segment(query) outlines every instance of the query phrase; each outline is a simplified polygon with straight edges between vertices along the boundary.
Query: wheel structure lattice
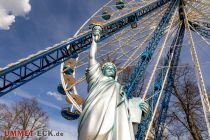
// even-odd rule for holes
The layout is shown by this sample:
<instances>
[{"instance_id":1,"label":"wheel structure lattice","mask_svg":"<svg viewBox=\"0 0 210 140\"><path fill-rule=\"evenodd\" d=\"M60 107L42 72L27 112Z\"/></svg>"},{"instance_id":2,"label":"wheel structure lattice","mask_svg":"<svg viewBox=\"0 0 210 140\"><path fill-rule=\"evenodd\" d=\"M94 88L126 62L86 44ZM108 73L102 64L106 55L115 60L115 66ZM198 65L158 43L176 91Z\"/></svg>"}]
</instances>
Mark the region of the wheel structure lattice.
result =
<instances>
[{"instance_id":1,"label":"wheel structure lattice","mask_svg":"<svg viewBox=\"0 0 210 140\"><path fill-rule=\"evenodd\" d=\"M182 60L181 49L184 53L188 51L189 62L192 57L191 66L195 69L196 77L198 81L198 85L200 92L206 124L209 132L209 102L206 97L208 97L204 82L204 76L201 71L201 67L207 63L209 63L208 60L202 60L202 66L197 56L203 52L197 52L198 47L209 48L210 30L210 12L209 2L206 0L201 1L189 0L173 0L164 3L159 7L152 10L138 20L133 22L128 26L122 30L113 34L112 36L104 39L97 43L98 49L97 61L101 64L105 62L110 61L116 64L118 68L118 81L125 86L125 91L127 91L128 98L132 98L134 96L141 96L150 104L150 111L146 119L140 124L136 135L136 139L148 138L149 133L148 129L151 129L151 124L154 120L155 114L158 118L158 129L155 129L155 140L162 136L163 132L162 128L164 123L167 112L171 94L171 90L177 67L185 66L185 64L178 65L179 60ZM88 66L88 62L89 50L85 50L77 56L66 61L61 66L61 82L66 95L69 100L73 99L84 98L87 96L85 77L85 71ZM156 1L152 0L148 1L121 0L117 1L111 0L90 17L81 27L74 36L82 34L91 30L94 25L104 25L131 13L148 5L155 3ZM81 110L82 105L71 101L69 105L75 110L83 111ZM102 34L106 34L106 30L104 30ZM76 98L70 98L71 94ZM130 74L130 76L126 76L126 73ZM158 109L160 113L156 114Z\"/></svg>"}]
</instances>

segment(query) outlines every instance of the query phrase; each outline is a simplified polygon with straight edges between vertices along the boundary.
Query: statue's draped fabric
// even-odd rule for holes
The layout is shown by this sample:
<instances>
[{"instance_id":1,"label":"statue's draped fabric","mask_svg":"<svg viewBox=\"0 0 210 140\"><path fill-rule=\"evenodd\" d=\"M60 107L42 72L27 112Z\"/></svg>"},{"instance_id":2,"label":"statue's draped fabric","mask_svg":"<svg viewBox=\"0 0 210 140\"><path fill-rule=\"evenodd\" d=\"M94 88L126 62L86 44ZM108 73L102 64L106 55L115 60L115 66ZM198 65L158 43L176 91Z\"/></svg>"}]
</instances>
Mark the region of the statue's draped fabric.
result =
<instances>
[{"instance_id":1,"label":"statue's draped fabric","mask_svg":"<svg viewBox=\"0 0 210 140\"><path fill-rule=\"evenodd\" d=\"M83 105L83 110L81 114L80 119L78 130L78 140L134 140L134 136L133 131L132 124L129 118L128 106L126 98L123 93L122 86L116 81L113 78L104 76L102 72L99 64L97 64L88 69L86 73L86 77L88 85L88 91L89 95Z\"/></svg>"}]
</instances>

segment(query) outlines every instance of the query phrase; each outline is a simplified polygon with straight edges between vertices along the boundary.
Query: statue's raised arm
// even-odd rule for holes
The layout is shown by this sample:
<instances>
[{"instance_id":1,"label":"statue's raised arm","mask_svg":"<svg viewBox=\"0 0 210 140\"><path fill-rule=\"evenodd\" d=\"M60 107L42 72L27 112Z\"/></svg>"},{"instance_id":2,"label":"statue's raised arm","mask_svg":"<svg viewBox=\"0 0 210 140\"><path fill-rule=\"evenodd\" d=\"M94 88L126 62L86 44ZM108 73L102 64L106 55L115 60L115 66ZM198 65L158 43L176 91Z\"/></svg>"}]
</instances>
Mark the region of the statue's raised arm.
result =
<instances>
[{"instance_id":1,"label":"statue's raised arm","mask_svg":"<svg viewBox=\"0 0 210 140\"><path fill-rule=\"evenodd\" d=\"M102 30L101 26L96 25L96 26L93 27L92 38L92 42L89 53L89 68L97 64L96 58L97 48L97 43L95 42L99 41L101 34Z\"/></svg>"},{"instance_id":2,"label":"statue's raised arm","mask_svg":"<svg viewBox=\"0 0 210 140\"><path fill-rule=\"evenodd\" d=\"M89 53L89 68L97 64L96 58L97 48L97 44L96 44L94 36L93 37L92 42Z\"/></svg>"}]
</instances>

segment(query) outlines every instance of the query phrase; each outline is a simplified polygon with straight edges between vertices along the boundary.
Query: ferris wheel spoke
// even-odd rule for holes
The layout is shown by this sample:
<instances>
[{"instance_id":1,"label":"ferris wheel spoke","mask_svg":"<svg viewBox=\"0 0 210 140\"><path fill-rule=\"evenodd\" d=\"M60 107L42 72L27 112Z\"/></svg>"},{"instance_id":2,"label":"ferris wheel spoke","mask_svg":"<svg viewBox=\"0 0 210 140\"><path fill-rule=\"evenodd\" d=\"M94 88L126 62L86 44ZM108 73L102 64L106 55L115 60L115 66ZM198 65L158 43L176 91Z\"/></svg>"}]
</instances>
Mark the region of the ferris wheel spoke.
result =
<instances>
[{"instance_id":1,"label":"ferris wheel spoke","mask_svg":"<svg viewBox=\"0 0 210 140\"><path fill-rule=\"evenodd\" d=\"M194 7L190 5L187 5L186 8L186 12L189 20L189 17L194 18L198 19L196 18L202 18L204 17L200 15L198 11L197 13L197 10L194 9L198 8L199 4L195 5L194 6ZM203 9L204 6L200 6L199 9Z\"/></svg>"},{"instance_id":2,"label":"ferris wheel spoke","mask_svg":"<svg viewBox=\"0 0 210 140\"><path fill-rule=\"evenodd\" d=\"M186 1L193 2L200 3L204 5L210 5L209 1L202 0L196 1L198 0L188 0Z\"/></svg>"},{"instance_id":3,"label":"ferris wheel spoke","mask_svg":"<svg viewBox=\"0 0 210 140\"><path fill-rule=\"evenodd\" d=\"M137 53L141 48L142 50L142 45L143 47L146 43L147 42L148 42L153 33L155 29L153 29L151 33L146 37L148 38L144 38L146 39L142 42L144 43L141 43L138 47L131 55L128 59L124 64L122 67L125 67L129 62L129 61L133 59L133 58Z\"/></svg>"},{"instance_id":4,"label":"ferris wheel spoke","mask_svg":"<svg viewBox=\"0 0 210 140\"><path fill-rule=\"evenodd\" d=\"M170 37L169 34L170 36L170 32L173 26L173 21L174 23L175 16L177 12L176 10L176 12L173 16L173 17L169 26L169 29L167 30L167 34L163 43L160 48L161 48L159 53L157 59L156 63L154 67L148 83L147 83L145 91L142 98L143 100L145 99L147 94L152 81L157 70L158 65L160 61L160 59L163 53L164 48L165 50L166 43ZM172 55L171 60L173 56L174 55ZM170 65L169 66L170 68Z\"/></svg>"},{"instance_id":5,"label":"ferris wheel spoke","mask_svg":"<svg viewBox=\"0 0 210 140\"><path fill-rule=\"evenodd\" d=\"M134 59L133 60L133 61L128 63L125 67L125 68L130 65L134 63L134 61L135 63L138 57L139 59L140 55L141 57L141 53L137 58L136 58ZM153 55L156 56L159 52L161 49L160 47L157 51L157 52L158 53ZM152 57L151 62L151 63L156 59L154 58L156 57ZM147 41L143 42L144 44L142 45L144 45L149 41L145 39ZM174 28L172 32L178 28L179 27L175 28ZM165 36L166 32L162 34L164 35L162 36ZM167 48L166 45L165 48ZM172 27L174 26L173 24ZM172 36L171 34L170 37ZM167 28L166 30L168 30ZM137 47L138 47L138 46L137 45ZM170 48L170 47L169 46L169 48ZM149 66L149 65L148 64L148 66Z\"/></svg>"},{"instance_id":6,"label":"ferris wheel spoke","mask_svg":"<svg viewBox=\"0 0 210 140\"><path fill-rule=\"evenodd\" d=\"M135 58L131 57L128 58L134 60L130 62L128 61L125 62L121 69L122 69L120 72L124 69L126 69L129 65L133 64L137 59L138 61L138 58L142 55L140 54L139 56ZM149 37L147 38L143 41L144 42L139 45L140 46L138 46L134 48L139 48L140 51L140 48L142 48L142 46L146 44L154 31L154 29L151 34L147 36ZM153 57L151 61L152 63L155 57ZM134 56L135 53L139 51L136 51L132 54ZM156 52L159 52L161 48L158 48L160 49ZM174 26L172 23L172 28ZM174 30L176 30L175 28ZM117 59L119 59L118 57Z\"/></svg>"},{"instance_id":7,"label":"ferris wheel spoke","mask_svg":"<svg viewBox=\"0 0 210 140\"><path fill-rule=\"evenodd\" d=\"M142 49L143 43L140 44L141 45L137 45L137 46L133 48L128 51L123 51L122 55L121 55L115 59L120 59L125 56L131 52L135 50L135 51L141 49ZM136 42L139 44L139 40L138 38L137 40L133 41L132 43L134 44ZM144 36L140 38L141 40L142 39L146 38L147 36L148 35L144 35ZM145 39L145 40L146 40L147 39Z\"/></svg>"},{"instance_id":8,"label":"ferris wheel spoke","mask_svg":"<svg viewBox=\"0 0 210 140\"><path fill-rule=\"evenodd\" d=\"M151 29L150 28L149 29L145 27L139 27L139 28L137 28L139 30L138 33L137 33L133 31L132 30L130 31L131 34L134 34L135 36L134 37L142 33L143 34L143 33L146 33L150 31L154 28L152 28ZM131 37L131 36L125 36L120 38L120 40L117 40L120 41L120 40L127 40L128 39L128 37ZM138 40L137 38L136 40ZM117 41L114 41L117 42ZM154 24L154 23L153 23ZM145 30L146 29L146 30ZM133 36L133 35L132 35ZM114 42L113 42L114 43ZM103 48L104 48L104 47Z\"/></svg>"},{"instance_id":9,"label":"ferris wheel spoke","mask_svg":"<svg viewBox=\"0 0 210 140\"><path fill-rule=\"evenodd\" d=\"M113 54L118 50L120 49L118 48L122 48L126 46L127 44L128 46L128 42L129 44L132 40L133 39L140 34L146 31L145 30L143 30L148 28L145 26L144 29L141 30L138 32L134 34L128 38L127 39L124 44L121 45L123 46L119 46L121 47L114 49L116 50L112 50L114 51L110 53ZM121 37L121 39L122 39L122 38Z\"/></svg>"},{"instance_id":10,"label":"ferris wheel spoke","mask_svg":"<svg viewBox=\"0 0 210 140\"><path fill-rule=\"evenodd\" d=\"M166 74L164 78L160 93L159 94L155 107L153 113L151 120L149 124L149 126L146 133L145 140L147 140L149 136L150 131L152 127L152 124L154 120L155 116L157 112L158 106L160 102L161 97L163 92L163 90L165 87L168 75L171 63L172 57L171 58L171 59L169 63L168 68L166 72Z\"/></svg>"},{"instance_id":11,"label":"ferris wheel spoke","mask_svg":"<svg viewBox=\"0 0 210 140\"><path fill-rule=\"evenodd\" d=\"M187 32L189 40L190 50L192 58L192 63L193 61L195 71L196 73L196 77L198 85L200 95L203 109L205 119L209 135L210 137L210 130L209 119L210 107L209 103L206 89L202 74L199 61L198 58L194 43L192 36L192 34L190 30L190 26L188 21L187 16L185 16L185 25ZM184 13L186 15L185 10Z\"/></svg>"},{"instance_id":12,"label":"ferris wheel spoke","mask_svg":"<svg viewBox=\"0 0 210 140\"><path fill-rule=\"evenodd\" d=\"M114 37L116 38L113 38L106 43L100 46L99 45L98 51L99 51L104 48L110 46L111 44L116 42L120 40L122 36L130 32L131 29L128 29L121 32L121 33L116 36ZM79 64L84 60L88 59L88 56L85 57L80 59L77 63L78 64Z\"/></svg>"},{"instance_id":13,"label":"ferris wheel spoke","mask_svg":"<svg viewBox=\"0 0 210 140\"><path fill-rule=\"evenodd\" d=\"M112 61L112 58L119 69L117 74L121 74L126 71L127 68L133 68L134 64L136 64L142 55L143 51L152 35L160 21L160 17L163 17L165 12L169 8L170 2L160 7L146 15L147 16L142 16L141 20L137 21L130 26L130 25L119 32L115 33L110 37L105 39L98 43L98 54L97 59L99 63L106 61ZM180 25L180 19L177 11L171 15L171 20L167 21L170 25L164 27L164 31L161 33L161 37L160 42L163 42L157 45L156 49L153 53L153 57L150 58L150 62L147 66L151 66L152 71L148 77L149 82L142 88L145 92L144 93L143 98L147 97L146 101L154 97L154 94L148 98L147 94L151 85L154 80L155 74L164 68L166 70L166 74L167 75L163 76L163 81L160 93L159 91L158 101L155 107L153 115L157 114L157 108L160 102L161 95L163 91L164 85L166 88L166 80L168 76L168 71L172 66L170 64L172 60L172 57L168 58L168 62L167 65L162 65L160 60L166 55L164 50L168 50L171 46L170 44L174 37L174 33ZM120 9L116 7L116 1L112 0L107 4L105 5L87 20L83 26L79 30L77 35L85 34L84 33L91 30L92 25L97 24L97 23L103 25L113 21L130 13L157 0L148 0L150 1L142 0L137 2L134 0L124 0L124 7ZM209 46L209 40L204 38L205 37L201 35L201 31L208 28L206 26L196 21L208 23L209 21L210 10L208 0L202 0L198 1L194 0L185 0L185 11L186 17L191 22L200 26L203 30L195 28L187 23L189 27L188 28L192 30L194 29L196 33L193 34L197 35L203 39L192 41L194 40L190 40L195 44L201 42L205 42ZM86 78L85 74L81 73L87 67L88 63L89 49L80 53L78 57L75 59L76 61L75 67L72 68L74 72L73 75L76 81L72 84L64 83L67 98L71 100L71 93L77 93L80 89L79 87L84 84ZM196 52L191 46L191 56L193 51L195 52L192 57L195 69L199 79L199 87L203 86L203 79L201 69L198 69L196 64L197 62L200 68L200 64L197 59ZM206 95L202 93L201 98L205 105L204 108L204 113L206 113L206 109L210 109L208 104L206 101ZM103 10L107 10L105 9L109 10L110 19L103 18ZM65 77L65 73L71 68L62 68L61 73ZM81 106L76 103L73 103L74 107L81 112ZM140 87L135 87L135 91L140 91ZM106 29L104 33L106 36ZM183 43L182 46L187 45ZM204 64L210 64L209 62ZM180 67L184 67L181 64ZM173 51L171 54L173 55Z\"/></svg>"},{"instance_id":14,"label":"ferris wheel spoke","mask_svg":"<svg viewBox=\"0 0 210 140\"><path fill-rule=\"evenodd\" d=\"M107 53L101 55L96 58L98 59L102 59L103 57L110 56L117 53L117 51L118 51L126 46L131 40L128 40L126 43L125 45L125 43L122 45L116 48L111 52L107 52L107 50L103 50ZM79 68L83 66L88 64L88 62L85 62L80 65L77 65L76 68ZM131 39L131 38L130 37L130 39ZM88 58L88 57L87 56L87 58Z\"/></svg>"},{"instance_id":15,"label":"ferris wheel spoke","mask_svg":"<svg viewBox=\"0 0 210 140\"><path fill-rule=\"evenodd\" d=\"M193 8L191 9L198 13L203 17L209 22L210 22L210 18L203 13L199 10L193 6L189 3L188 2L188 6L191 8Z\"/></svg>"},{"instance_id":16,"label":"ferris wheel spoke","mask_svg":"<svg viewBox=\"0 0 210 140\"><path fill-rule=\"evenodd\" d=\"M204 40L199 40L201 41L194 41L194 44L198 44L204 42ZM182 46L186 46L186 47L190 45L187 43L183 43Z\"/></svg>"},{"instance_id":17,"label":"ferris wheel spoke","mask_svg":"<svg viewBox=\"0 0 210 140\"><path fill-rule=\"evenodd\" d=\"M155 11L154 13L147 15L149 16L143 17L144 18L140 20L142 21L140 21L142 24L148 20L150 20L153 18L153 15L156 19L157 13ZM161 9L165 8L166 6L165 4ZM164 13L162 11L164 10L160 10L162 12L160 13ZM160 14L159 12L158 15ZM118 16L117 18L119 18ZM150 22L151 22L152 21L150 21Z\"/></svg>"},{"instance_id":18,"label":"ferris wheel spoke","mask_svg":"<svg viewBox=\"0 0 210 140\"><path fill-rule=\"evenodd\" d=\"M120 68L119 73L120 73L129 66L135 65L133 64L136 63L139 58L141 57L142 53L141 53L131 61L125 66L122 68ZM151 63L154 61L158 53L158 51L159 53L161 48L158 48L157 52L155 52L157 53L153 55L155 56L151 59ZM162 67L157 69L161 69L165 67L169 67L167 66L160 66L158 67ZM154 67L154 65L147 65L150 66ZM210 63L210 62L207 62L204 64L209 63ZM165 46L165 48L166 48L166 47Z\"/></svg>"},{"instance_id":19,"label":"ferris wheel spoke","mask_svg":"<svg viewBox=\"0 0 210 140\"><path fill-rule=\"evenodd\" d=\"M124 30L122 34L121 32L118 36L117 35L115 39L110 40L105 44L101 46L99 46L98 50L99 52L102 48L109 47L107 46L112 45L110 44L118 41L119 41L120 38L124 35L130 31L130 29L129 29L125 31ZM88 58L87 54L84 58L81 58L78 62L77 60L77 64L83 63L84 60L88 59ZM88 50L87 51L88 53Z\"/></svg>"},{"instance_id":20,"label":"ferris wheel spoke","mask_svg":"<svg viewBox=\"0 0 210 140\"><path fill-rule=\"evenodd\" d=\"M97 59L103 58L105 56L109 55L113 55L114 54L122 48L126 47L126 45L128 45L133 39L134 38L142 33L146 32L147 30L145 32L145 28L146 30L147 28L145 25L143 29L142 29L138 32L134 34L128 38L126 40L122 45L114 49L111 53L109 52L105 54L99 56ZM76 66L76 68L78 68L88 64L88 62L85 62L81 64ZM107 46L107 44L105 44L105 45L99 48L100 51L101 49ZM86 56L86 57L81 60L84 60L88 59L88 56ZM139 40L139 39L135 40L131 43L136 43L134 42ZM146 37L146 36L147 35L143 36ZM150 29L149 29L148 30L152 30ZM142 38L141 36L140 39Z\"/></svg>"},{"instance_id":21,"label":"ferris wheel spoke","mask_svg":"<svg viewBox=\"0 0 210 140\"><path fill-rule=\"evenodd\" d=\"M122 10L125 8L127 8L127 6L131 6L136 5L139 7L140 4L142 4L148 3L152 1L153 3L153 0L149 0L151 1L143 2L142 1L140 2L131 1L127 3L124 3L124 7L125 6ZM110 4L112 5L108 5L103 8L116 8L116 4ZM142 6L143 6L144 5L142 5Z\"/></svg>"},{"instance_id":22,"label":"ferris wheel spoke","mask_svg":"<svg viewBox=\"0 0 210 140\"><path fill-rule=\"evenodd\" d=\"M199 36L200 37L201 37L203 41L199 41L201 42L205 42L208 46L209 47L210 47L210 43L197 31L193 26L189 25Z\"/></svg>"},{"instance_id":23,"label":"ferris wheel spoke","mask_svg":"<svg viewBox=\"0 0 210 140\"><path fill-rule=\"evenodd\" d=\"M137 57L133 58L133 60L129 62L128 63L128 64L123 67L120 68L119 73L120 73L129 66L135 65L133 64L137 62L137 61L141 56L143 52L141 52ZM151 64L155 59L155 58L160 50L162 48L157 48L157 51L155 55L154 53L154 56L151 60ZM135 47L138 48L138 46ZM145 43L147 43L146 41ZM163 36L164 36L164 35L163 34ZM166 48L166 47L165 46L165 48Z\"/></svg>"},{"instance_id":24,"label":"ferris wheel spoke","mask_svg":"<svg viewBox=\"0 0 210 140\"><path fill-rule=\"evenodd\" d=\"M205 22L196 20L194 21L195 20L190 20L190 22L192 22L196 24L197 24L203 28L207 30L210 30L210 23ZM190 24L190 26L191 26L191 25Z\"/></svg>"},{"instance_id":25,"label":"ferris wheel spoke","mask_svg":"<svg viewBox=\"0 0 210 140\"><path fill-rule=\"evenodd\" d=\"M118 16L126 14L128 12L132 12L134 10L142 7L149 3L150 3L155 1L147 2L148 3L142 2L135 2L135 3L131 1L127 3L124 3L124 8L120 10L116 9L116 3L107 5L103 7L104 10L108 10L111 14L109 15L114 19L115 17L119 17ZM93 18L101 18L102 14L102 13L97 12L100 14L94 16ZM134 5L137 5L135 8ZM104 22L106 22L105 20ZM137 3L139 4L136 4Z\"/></svg>"},{"instance_id":26,"label":"ferris wheel spoke","mask_svg":"<svg viewBox=\"0 0 210 140\"><path fill-rule=\"evenodd\" d=\"M122 43L124 44L114 49L112 52L108 52L106 51L108 50L103 50L106 52L108 53L106 53L97 57L97 59L100 59L109 55L110 56L116 54L114 53L118 53L116 52L123 48L127 46L125 45L129 45L127 44L130 43L132 40L131 39L135 38L132 36L129 38L129 40L128 40L124 43ZM76 68L79 68L83 66L88 64L88 62L85 62L81 64L76 66ZM135 40L131 43L136 43L134 42L139 41L139 39ZM143 32L138 33L134 34L136 36L140 34L141 33ZM146 37L146 35L140 38L141 39L142 39Z\"/></svg>"},{"instance_id":27,"label":"ferris wheel spoke","mask_svg":"<svg viewBox=\"0 0 210 140\"><path fill-rule=\"evenodd\" d=\"M198 6L200 6L199 9L202 10L202 11L205 10L204 7L207 9L209 8L210 5L210 3L202 2L202 1L197 1L197 0L194 0L194 1L191 0L188 0L187 2L190 2L191 4L193 2L199 5ZM200 5L202 5L201 7ZM200 4L200 5L199 4ZM197 8L197 7L196 8Z\"/></svg>"},{"instance_id":28,"label":"ferris wheel spoke","mask_svg":"<svg viewBox=\"0 0 210 140\"><path fill-rule=\"evenodd\" d=\"M159 13L153 13L149 15L142 19L140 23L141 25L140 27L137 27L136 30L143 28L141 27L142 25L144 28L145 29L148 24L148 22L152 22L151 26L152 25L156 23L157 22L153 22L157 19L158 19L158 16L161 16L163 14L164 10L161 10L167 8L165 7L167 6L163 7L160 11L161 12L156 11ZM100 46L99 47L98 51L99 51L103 48L107 48L105 47L111 46L111 44L116 42L120 40L121 38L122 40L123 35L124 35L130 32L131 30L132 32L132 29L128 29L123 31L118 35L117 34L117 38L114 38L110 40L105 44ZM87 56L85 57L80 59L77 63L78 64L82 63L83 65L83 61L84 61L89 57ZM87 51L84 52L87 53ZM152 21L150 20L153 19ZM145 23L145 26L144 25Z\"/></svg>"},{"instance_id":29,"label":"ferris wheel spoke","mask_svg":"<svg viewBox=\"0 0 210 140\"><path fill-rule=\"evenodd\" d=\"M89 30L89 26L87 29L85 26L87 24L91 21L96 14L102 10L105 6L109 5L112 1L113 0L110 0L110 1L100 8L98 9L100 10L98 10L85 22L79 29L75 34L74 36L75 36L88 30Z\"/></svg>"}]
</instances>

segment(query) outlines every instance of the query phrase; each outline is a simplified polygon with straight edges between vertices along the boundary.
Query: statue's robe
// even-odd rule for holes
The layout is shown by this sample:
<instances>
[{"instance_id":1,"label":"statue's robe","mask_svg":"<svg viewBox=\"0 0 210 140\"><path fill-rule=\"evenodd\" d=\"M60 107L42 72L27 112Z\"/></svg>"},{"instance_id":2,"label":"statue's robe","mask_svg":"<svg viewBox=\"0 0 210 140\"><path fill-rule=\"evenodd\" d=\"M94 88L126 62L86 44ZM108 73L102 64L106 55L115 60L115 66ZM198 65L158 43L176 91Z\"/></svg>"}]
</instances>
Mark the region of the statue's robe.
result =
<instances>
[{"instance_id":1,"label":"statue's robe","mask_svg":"<svg viewBox=\"0 0 210 140\"><path fill-rule=\"evenodd\" d=\"M86 73L86 78L88 85L88 91L89 95L85 101L83 105L83 110L80 117L79 121L78 134L78 140L134 140L134 135L133 131L132 122L129 115L128 106L129 106L121 85L111 77L104 76L102 72L99 64L97 64L88 69ZM135 118L141 118L138 114Z\"/></svg>"}]
</instances>

